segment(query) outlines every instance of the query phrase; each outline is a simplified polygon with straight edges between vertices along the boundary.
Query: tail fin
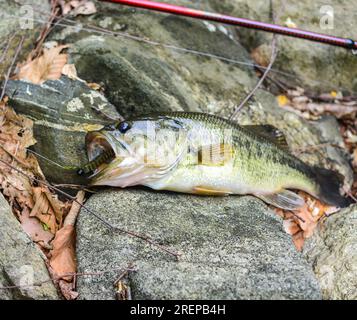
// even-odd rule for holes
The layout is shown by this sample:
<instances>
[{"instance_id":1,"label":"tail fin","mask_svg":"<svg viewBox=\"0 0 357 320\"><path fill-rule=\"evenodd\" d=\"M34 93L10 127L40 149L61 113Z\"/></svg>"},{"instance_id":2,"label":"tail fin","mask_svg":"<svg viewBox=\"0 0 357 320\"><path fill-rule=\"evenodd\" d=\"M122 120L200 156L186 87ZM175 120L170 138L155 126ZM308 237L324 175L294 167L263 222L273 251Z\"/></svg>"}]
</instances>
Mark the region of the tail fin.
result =
<instances>
[{"instance_id":1,"label":"tail fin","mask_svg":"<svg viewBox=\"0 0 357 320\"><path fill-rule=\"evenodd\" d=\"M318 195L319 199L328 204L342 208L347 207L352 203L353 203L352 199L346 198L340 194L340 188L343 184L344 177L340 174L331 170L323 169L325 168L314 167L313 170L317 181L320 187L320 190Z\"/></svg>"}]
</instances>

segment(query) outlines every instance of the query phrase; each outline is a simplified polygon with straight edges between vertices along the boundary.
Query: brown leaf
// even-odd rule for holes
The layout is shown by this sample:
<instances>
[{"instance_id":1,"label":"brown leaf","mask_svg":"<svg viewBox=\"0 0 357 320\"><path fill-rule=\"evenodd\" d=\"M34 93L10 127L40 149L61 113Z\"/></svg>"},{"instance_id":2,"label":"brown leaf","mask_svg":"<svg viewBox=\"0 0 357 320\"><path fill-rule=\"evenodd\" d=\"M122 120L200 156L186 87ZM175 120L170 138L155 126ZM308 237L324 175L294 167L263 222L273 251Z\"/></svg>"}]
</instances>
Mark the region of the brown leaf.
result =
<instances>
[{"instance_id":1,"label":"brown leaf","mask_svg":"<svg viewBox=\"0 0 357 320\"><path fill-rule=\"evenodd\" d=\"M298 251L302 251L301 250L304 244L305 239L311 237L318 224L319 220L326 215L336 211L336 208L322 204L319 200L313 198L308 194L299 190L299 195L303 197L305 201L305 205L297 210L293 211L293 212L280 209L275 209L275 212L284 219L283 223L284 231L291 235L294 243Z\"/></svg>"},{"instance_id":2,"label":"brown leaf","mask_svg":"<svg viewBox=\"0 0 357 320\"><path fill-rule=\"evenodd\" d=\"M259 46L252 50L251 55L251 57L255 63L263 67L267 67L269 65L271 54L271 46L266 44L263 44Z\"/></svg>"},{"instance_id":3,"label":"brown leaf","mask_svg":"<svg viewBox=\"0 0 357 320\"><path fill-rule=\"evenodd\" d=\"M62 203L46 186L34 187L32 179L36 176L37 178L44 179L42 172L34 155L27 152L27 148L35 143L32 132L32 121L22 116L18 115L9 107L2 102L0 105L0 149L0 189L7 199L15 214L21 223L24 230L31 238L35 242L48 250L50 247L49 242L54 236L52 234L61 226L64 214L68 211L67 203ZM41 221L49 227L53 233L46 231ZM18 170L24 173L22 175Z\"/></svg>"},{"instance_id":4,"label":"brown leaf","mask_svg":"<svg viewBox=\"0 0 357 320\"><path fill-rule=\"evenodd\" d=\"M77 298L79 294L75 291L73 289L73 284L71 283L69 283L64 280L60 280L59 283L59 287L62 293L66 300L73 300Z\"/></svg>"},{"instance_id":5,"label":"brown leaf","mask_svg":"<svg viewBox=\"0 0 357 320\"><path fill-rule=\"evenodd\" d=\"M55 234L59 227L56 218L55 212L48 199L46 195L47 190L40 187L34 187L33 190L34 199L35 203L31 211L30 216L32 217L36 217L47 226L52 233Z\"/></svg>"},{"instance_id":6,"label":"brown leaf","mask_svg":"<svg viewBox=\"0 0 357 320\"><path fill-rule=\"evenodd\" d=\"M82 3L74 10L75 14L76 15L89 15L93 14L97 12L95 5L92 1L84 0L86 1L79 1Z\"/></svg>"},{"instance_id":7,"label":"brown leaf","mask_svg":"<svg viewBox=\"0 0 357 320\"><path fill-rule=\"evenodd\" d=\"M74 64L65 64L62 69L62 74L67 76L69 78L74 80L78 80L79 78L77 74L77 71Z\"/></svg>"},{"instance_id":8,"label":"brown leaf","mask_svg":"<svg viewBox=\"0 0 357 320\"><path fill-rule=\"evenodd\" d=\"M71 225L65 226L57 232L55 238L52 243L53 249L51 253L50 265L57 276L59 276L70 273L76 273L75 243L75 228ZM64 278L65 280L70 281L72 280L72 275Z\"/></svg>"},{"instance_id":9,"label":"brown leaf","mask_svg":"<svg viewBox=\"0 0 357 320\"><path fill-rule=\"evenodd\" d=\"M72 0L70 1L60 0L59 3L61 7L62 13L64 15L69 15L69 14L73 16L82 15L89 15L94 13L97 12L95 5L92 1L86 0Z\"/></svg>"},{"instance_id":10,"label":"brown leaf","mask_svg":"<svg viewBox=\"0 0 357 320\"><path fill-rule=\"evenodd\" d=\"M38 219L34 217L31 217L28 208L27 210L23 210L21 215L20 216L20 222L24 231L28 234L31 239L35 242L47 249L50 247L50 242L54 237L54 236L51 232L47 231L46 232Z\"/></svg>"},{"instance_id":11,"label":"brown leaf","mask_svg":"<svg viewBox=\"0 0 357 320\"><path fill-rule=\"evenodd\" d=\"M66 54L61 54L62 50L69 47L68 45L62 45L58 46L55 46L49 49L44 49L42 55L29 62L28 62L21 66L19 71L16 77L17 79L29 81L36 84L41 84L47 80L55 80L60 78L62 73L63 66L67 63L68 55Z\"/></svg>"},{"instance_id":12,"label":"brown leaf","mask_svg":"<svg viewBox=\"0 0 357 320\"><path fill-rule=\"evenodd\" d=\"M300 231L292 236L293 242L297 250L298 251L302 251L302 250L304 243L305 239L302 231Z\"/></svg>"}]
</instances>

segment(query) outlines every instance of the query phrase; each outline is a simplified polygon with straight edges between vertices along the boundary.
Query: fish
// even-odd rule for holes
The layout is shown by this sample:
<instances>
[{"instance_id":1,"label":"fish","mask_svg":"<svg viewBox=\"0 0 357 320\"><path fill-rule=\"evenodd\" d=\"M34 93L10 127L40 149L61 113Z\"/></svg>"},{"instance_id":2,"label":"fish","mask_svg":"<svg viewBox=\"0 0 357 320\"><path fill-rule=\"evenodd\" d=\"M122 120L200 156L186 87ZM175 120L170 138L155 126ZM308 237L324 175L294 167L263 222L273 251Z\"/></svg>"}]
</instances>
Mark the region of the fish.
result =
<instances>
[{"instance_id":1,"label":"fish","mask_svg":"<svg viewBox=\"0 0 357 320\"><path fill-rule=\"evenodd\" d=\"M119 187L124 188L137 185L145 186L155 190L164 190L191 194L217 196L238 195L252 195L273 206L287 210L296 210L304 205L304 200L296 191L301 190L329 205L341 208L349 205L352 201L341 194L343 176L331 170L314 166L310 166L290 153L284 134L272 125L242 125L218 116L196 112L170 112L172 113L146 115L107 125L100 130L87 132L85 140L89 164L84 172L92 171L89 177L90 185Z\"/></svg>"}]
</instances>

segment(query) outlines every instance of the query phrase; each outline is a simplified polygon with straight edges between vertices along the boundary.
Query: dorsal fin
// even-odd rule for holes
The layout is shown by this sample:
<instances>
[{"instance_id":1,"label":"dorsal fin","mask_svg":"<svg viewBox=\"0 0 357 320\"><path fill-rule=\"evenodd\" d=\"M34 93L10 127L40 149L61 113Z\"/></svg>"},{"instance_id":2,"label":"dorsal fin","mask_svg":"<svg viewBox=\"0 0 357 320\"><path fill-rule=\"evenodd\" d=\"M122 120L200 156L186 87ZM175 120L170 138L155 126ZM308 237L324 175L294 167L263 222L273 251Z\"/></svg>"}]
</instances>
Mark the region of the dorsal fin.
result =
<instances>
[{"instance_id":1,"label":"dorsal fin","mask_svg":"<svg viewBox=\"0 0 357 320\"><path fill-rule=\"evenodd\" d=\"M269 140L271 142L275 144L281 148L285 150L289 150L289 147L286 140L284 133L275 127L271 125L266 124L264 125L245 125L244 127L254 133Z\"/></svg>"}]
</instances>

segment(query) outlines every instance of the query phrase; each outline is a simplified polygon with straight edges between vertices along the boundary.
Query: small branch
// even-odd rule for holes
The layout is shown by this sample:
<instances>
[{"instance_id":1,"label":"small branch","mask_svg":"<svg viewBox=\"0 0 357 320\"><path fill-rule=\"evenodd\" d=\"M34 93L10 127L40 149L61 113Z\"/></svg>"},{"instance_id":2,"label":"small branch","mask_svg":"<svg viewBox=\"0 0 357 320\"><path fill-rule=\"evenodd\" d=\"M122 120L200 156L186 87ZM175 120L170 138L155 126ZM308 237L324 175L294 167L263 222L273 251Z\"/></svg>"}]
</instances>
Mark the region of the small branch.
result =
<instances>
[{"instance_id":1,"label":"small branch","mask_svg":"<svg viewBox=\"0 0 357 320\"><path fill-rule=\"evenodd\" d=\"M302 222L304 223L307 222L296 213L295 212L290 210L290 211L293 215L295 217Z\"/></svg>"},{"instance_id":2,"label":"small branch","mask_svg":"<svg viewBox=\"0 0 357 320\"><path fill-rule=\"evenodd\" d=\"M272 50L269 64L265 70L262 76L259 80L256 85L237 107L232 114L229 119L233 120L240 111L245 104L249 101L260 87L268 75L276 59L277 53L277 36L274 32L271 45L271 50ZM276 19L273 17L274 23Z\"/></svg>"},{"instance_id":3,"label":"small branch","mask_svg":"<svg viewBox=\"0 0 357 320\"><path fill-rule=\"evenodd\" d=\"M10 66L5 77L5 79L0 97L0 101L2 101L3 97L4 97L8 81L12 71L13 67L22 48L24 40L24 36L22 36L20 41L17 47L15 54L13 58Z\"/></svg>"},{"instance_id":4,"label":"small branch","mask_svg":"<svg viewBox=\"0 0 357 320\"><path fill-rule=\"evenodd\" d=\"M114 281L114 285L118 285L116 284L123 279L125 277L131 272L133 272L137 271L137 269L133 263L129 263L126 269L125 267L125 270L121 270L121 272L117 279Z\"/></svg>"},{"instance_id":5,"label":"small branch","mask_svg":"<svg viewBox=\"0 0 357 320\"><path fill-rule=\"evenodd\" d=\"M84 199L85 195L85 192L81 190L80 192L79 190L76 196L76 201L78 202L73 202L71 208L64 221L63 227L64 226L70 225L74 226L81 207L78 203L83 204Z\"/></svg>"},{"instance_id":6,"label":"small branch","mask_svg":"<svg viewBox=\"0 0 357 320\"><path fill-rule=\"evenodd\" d=\"M29 165L22 160L17 157L16 156L16 155L7 150L3 145L0 145L0 148L14 160L21 164L23 167L28 168L29 168Z\"/></svg>"},{"instance_id":7,"label":"small branch","mask_svg":"<svg viewBox=\"0 0 357 320\"><path fill-rule=\"evenodd\" d=\"M16 33L12 35L7 42L6 47L4 49L2 54L0 58L0 62L1 64L3 60L4 60L7 53L11 45L13 39L15 38L16 34Z\"/></svg>"}]
</instances>

